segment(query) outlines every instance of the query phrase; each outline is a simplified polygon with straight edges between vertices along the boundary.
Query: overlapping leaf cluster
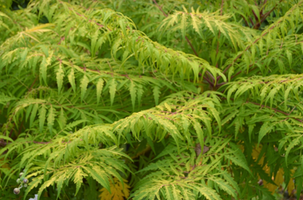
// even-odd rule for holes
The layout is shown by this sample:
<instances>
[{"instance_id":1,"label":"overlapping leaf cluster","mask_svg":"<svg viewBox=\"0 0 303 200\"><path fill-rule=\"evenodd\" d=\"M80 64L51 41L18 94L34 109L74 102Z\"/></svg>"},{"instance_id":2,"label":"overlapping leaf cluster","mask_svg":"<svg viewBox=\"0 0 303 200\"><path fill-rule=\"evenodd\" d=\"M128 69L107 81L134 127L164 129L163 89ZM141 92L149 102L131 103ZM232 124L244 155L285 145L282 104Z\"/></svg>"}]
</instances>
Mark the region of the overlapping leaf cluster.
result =
<instances>
[{"instance_id":1,"label":"overlapping leaf cluster","mask_svg":"<svg viewBox=\"0 0 303 200\"><path fill-rule=\"evenodd\" d=\"M121 189L113 198L120 196L136 199L246 199L266 197L273 199L271 191L259 184L261 179L270 184L276 184L277 173L284 172L284 185L294 179L298 198L303 186L302 125L303 120L301 59L302 49L302 21L303 1L264 1L257 4L253 1L182 1L75 1L46 0L42 1L31 1L25 9L11 12L4 4L0 4L0 134L0 190L13 190L17 176L24 169L30 182L27 188L22 188L24 199L37 192L39 198L59 199L88 197L92 199L98 198L97 190L102 191L101 198L105 198L103 194Z\"/></svg>"}]
</instances>

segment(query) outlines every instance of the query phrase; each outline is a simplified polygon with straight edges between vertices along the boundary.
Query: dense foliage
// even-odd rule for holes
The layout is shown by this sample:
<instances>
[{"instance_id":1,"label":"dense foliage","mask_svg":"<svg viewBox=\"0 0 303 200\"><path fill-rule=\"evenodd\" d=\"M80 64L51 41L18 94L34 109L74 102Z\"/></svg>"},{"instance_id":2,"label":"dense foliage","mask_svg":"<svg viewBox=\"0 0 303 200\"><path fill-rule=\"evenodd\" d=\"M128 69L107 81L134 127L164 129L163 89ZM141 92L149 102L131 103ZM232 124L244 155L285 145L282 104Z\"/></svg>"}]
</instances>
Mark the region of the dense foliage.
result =
<instances>
[{"instance_id":1,"label":"dense foliage","mask_svg":"<svg viewBox=\"0 0 303 200\"><path fill-rule=\"evenodd\" d=\"M303 117L302 76L303 28L303 1L253 0L120 0L44 0L22 1L24 7L15 3L16 10L12 8L13 1L0 0L0 199L27 199L37 194L39 199L174 199L274 199L274 191L280 186L299 197L303 182Z\"/></svg>"}]
</instances>

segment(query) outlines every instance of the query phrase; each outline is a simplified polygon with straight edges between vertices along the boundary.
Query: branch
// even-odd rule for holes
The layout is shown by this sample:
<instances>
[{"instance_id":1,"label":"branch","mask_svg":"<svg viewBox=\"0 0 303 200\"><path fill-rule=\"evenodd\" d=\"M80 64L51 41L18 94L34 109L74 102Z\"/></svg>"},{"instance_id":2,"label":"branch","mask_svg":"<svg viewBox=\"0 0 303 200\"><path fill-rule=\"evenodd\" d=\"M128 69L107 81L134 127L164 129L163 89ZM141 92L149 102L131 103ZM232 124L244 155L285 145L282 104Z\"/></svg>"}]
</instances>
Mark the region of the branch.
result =
<instances>
[{"instance_id":1,"label":"branch","mask_svg":"<svg viewBox=\"0 0 303 200\"><path fill-rule=\"evenodd\" d=\"M247 101L244 103L250 103L258 106L262 108L266 108L271 110L275 110L274 111L282 114L288 116L292 113L294 109L291 110L290 113L285 112L276 108L272 108L268 106L253 102ZM302 120L298 118L292 118L299 122L303 123L303 120ZM221 99L225 99L226 101L226 98L225 97L221 97ZM231 97L230 100L234 101L233 97L232 99Z\"/></svg>"},{"instance_id":2,"label":"branch","mask_svg":"<svg viewBox=\"0 0 303 200\"><path fill-rule=\"evenodd\" d=\"M263 16L263 11L267 2L267 0L264 0L260 13L261 16Z\"/></svg>"},{"instance_id":3,"label":"branch","mask_svg":"<svg viewBox=\"0 0 303 200\"><path fill-rule=\"evenodd\" d=\"M274 25L270 28L269 28L267 32L263 33L260 37L256 39L253 43L246 47L247 48L235 58L232 62L232 63L227 66L223 72L224 73L226 73L228 70L233 64L235 62L243 55L245 51L246 51L261 39L266 35L273 29L279 25L283 20L285 18L280 19L275 25ZM217 79L218 82L219 80L221 77L222 76L218 76ZM292 12L292 10L296 7L293 7L288 13ZM279 0L281 1L283 0Z\"/></svg>"},{"instance_id":4,"label":"branch","mask_svg":"<svg viewBox=\"0 0 303 200\"><path fill-rule=\"evenodd\" d=\"M243 19L247 27L249 27L249 23L247 21L244 16L241 15L241 16Z\"/></svg>"},{"instance_id":5,"label":"branch","mask_svg":"<svg viewBox=\"0 0 303 200\"><path fill-rule=\"evenodd\" d=\"M158 4L156 1L157 0L153 0L153 1L155 4L163 14L165 17L169 17L168 16Z\"/></svg>"},{"instance_id":6,"label":"branch","mask_svg":"<svg viewBox=\"0 0 303 200\"><path fill-rule=\"evenodd\" d=\"M195 49L187 37L186 35L185 38L188 44L189 44L193 51L196 56L199 57Z\"/></svg>"},{"instance_id":7,"label":"branch","mask_svg":"<svg viewBox=\"0 0 303 200\"><path fill-rule=\"evenodd\" d=\"M260 26L269 15L277 6L279 4L284 0L280 0L279 3L278 3L269 11L265 14L263 16L260 22L256 23L253 27L253 29L255 29Z\"/></svg>"},{"instance_id":8,"label":"branch","mask_svg":"<svg viewBox=\"0 0 303 200\"><path fill-rule=\"evenodd\" d=\"M250 103L261 107L261 108L265 108L263 107L276 111L274 112L278 112L287 116L289 116L290 115L292 111L289 113L287 113L276 108L271 108L268 106L262 105L258 103L247 101L246 102L246 103ZM303 120L296 118L292 118L299 122L303 123Z\"/></svg>"},{"instance_id":9,"label":"branch","mask_svg":"<svg viewBox=\"0 0 303 200\"><path fill-rule=\"evenodd\" d=\"M254 11L253 9L252 12L255 18L256 22L258 22L258 17Z\"/></svg>"},{"instance_id":10,"label":"branch","mask_svg":"<svg viewBox=\"0 0 303 200\"><path fill-rule=\"evenodd\" d=\"M28 90L29 93L32 89L38 78L38 75L34 80L32 84Z\"/></svg>"},{"instance_id":11,"label":"branch","mask_svg":"<svg viewBox=\"0 0 303 200\"><path fill-rule=\"evenodd\" d=\"M0 147L5 147L5 146L10 144L13 142L5 142L5 140L4 139L0 139ZM42 144L47 144L51 143L51 141L47 142L32 141L28 141L26 143Z\"/></svg>"},{"instance_id":12,"label":"branch","mask_svg":"<svg viewBox=\"0 0 303 200\"><path fill-rule=\"evenodd\" d=\"M212 82L205 76L202 78L207 81L212 89L214 86Z\"/></svg>"},{"instance_id":13,"label":"branch","mask_svg":"<svg viewBox=\"0 0 303 200\"><path fill-rule=\"evenodd\" d=\"M190 41L186 35L185 38L187 42L193 51L196 56L199 57L195 49ZM165 17L169 17L168 16L159 5L156 1L157 0L153 0L153 1L155 4ZM206 76L205 76L202 78L207 81L211 87L212 89L214 86L215 79L212 83ZM222 0L221 10L221 14L222 12L223 4L224 0ZM219 31L219 35L220 37L220 33ZM217 53L218 55L218 51L217 49ZM218 50L218 47L217 48Z\"/></svg>"},{"instance_id":14,"label":"branch","mask_svg":"<svg viewBox=\"0 0 303 200\"><path fill-rule=\"evenodd\" d=\"M241 16L245 22L245 23L249 28L249 24L243 15L241 15ZM239 9L237 7L233 6L235 9Z\"/></svg>"},{"instance_id":15,"label":"branch","mask_svg":"<svg viewBox=\"0 0 303 200\"><path fill-rule=\"evenodd\" d=\"M169 17L168 16L164 11L160 5L159 7L159 4L155 1L157 0L153 0L153 1L155 4L165 17ZM199 57L197 53L192 44L187 37L186 35L185 38L187 42L190 46L196 56Z\"/></svg>"}]
</instances>

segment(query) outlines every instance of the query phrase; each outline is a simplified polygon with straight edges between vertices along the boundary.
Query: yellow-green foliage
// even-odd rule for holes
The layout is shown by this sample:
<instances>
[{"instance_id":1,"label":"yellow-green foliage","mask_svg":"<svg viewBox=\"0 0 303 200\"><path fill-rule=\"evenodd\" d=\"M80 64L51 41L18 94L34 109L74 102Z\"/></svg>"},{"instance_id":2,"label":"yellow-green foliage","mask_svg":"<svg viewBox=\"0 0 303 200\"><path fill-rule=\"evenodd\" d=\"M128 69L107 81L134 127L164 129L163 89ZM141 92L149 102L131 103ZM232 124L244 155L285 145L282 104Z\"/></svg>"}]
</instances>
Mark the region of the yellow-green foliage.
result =
<instances>
[{"instance_id":1,"label":"yellow-green foliage","mask_svg":"<svg viewBox=\"0 0 303 200\"><path fill-rule=\"evenodd\" d=\"M0 199L14 199L13 189L21 185L15 182L22 170L21 180L29 179L27 188L22 182L20 197L27 199L35 194L41 199L120 199L128 197L135 200L156 199L205 199L212 200L265 198L274 199L272 192L282 184L284 188L289 183L289 191L295 187L299 198L303 182L303 130L302 65L303 39L302 35L303 1L290 1L216 0L209 1L191 0L127 0L123 1L101 0L31 0L25 9L15 10L10 9L11 1L0 1ZM260 185L260 179L264 180L265 186Z\"/></svg>"}]
</instances>

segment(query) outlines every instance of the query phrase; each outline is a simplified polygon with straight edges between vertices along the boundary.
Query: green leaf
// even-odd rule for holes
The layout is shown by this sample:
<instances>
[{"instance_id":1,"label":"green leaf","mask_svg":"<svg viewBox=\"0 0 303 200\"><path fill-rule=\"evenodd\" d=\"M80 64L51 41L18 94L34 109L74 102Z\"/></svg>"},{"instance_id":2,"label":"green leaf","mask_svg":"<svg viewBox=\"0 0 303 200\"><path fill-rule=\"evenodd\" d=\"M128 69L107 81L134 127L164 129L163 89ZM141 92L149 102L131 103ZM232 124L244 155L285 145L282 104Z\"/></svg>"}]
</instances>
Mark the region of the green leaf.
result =
<instances>
[{"instance_id":1,"label":"green leaf","mask_svg":"<svg viewBox=\"0 0 303 200\"><path fill-rule=\"evenodd\" d=\"M136 89L135 85L133 81L131 81L129 89L131 97L132 104L133 110L135 108L136 94Z\"/></svg>"},{"instance_id":2,"label":"green leaf","mask_svg":"<svg viewBox=\"0 0 303 200\"><path fill-rule=\"evenodd\" d=\"M288 156L290 152L295 146L300 144L301 142L301 137L302 136L298 137L295 139L291 141L286 150L285 155L285 159L286 167L289 163L288 162Z\"/></svg>"},{"instance_id":3,"label":"green leaf","mask_svg":"<svg viewBox=\"0 0 303 200\"><path fill-rule=\"evenodd\" d=\"M201 124L196 121L194 123L194 128L197 134L200 145L203 150L204 146L204 138L205 140L204 136L203 131L201 128Z\"/></svg>"},{"instance_id":4,"label":"green leaf","mask_svg":"<svg viewBox=\"0 0 303 200\"><path fill-rule=\"evenodd\" d=\"M51 60L53 55L53 51L52 50L47 58L45 57L43 57L40 67L40 71L42 78L43 79L45 84L47 85L47 69L50 64L51 64Z\"/></svg>"},{"instance_id":5,"label":"green leaf","mask_svg":"<svg viewBox=\"0 0 303 200\"><path fill-rule=\"evenodd\" d=\"M139 84L138 86L137 84L137 91L138 103L139 107L141 104L141 100L144 92L143 87L143 86Z\"/></svg>"},{"instance_id":6,"label":"green leaf","mask_svg":"<svg viewBox=\"0 0 303 200\"><path fill-rule=\"evenodd\" d=\"M60 94L62 88L63 82L64 72L62 68L62 64L60 62L59 67L56 73L56 76L58 88L58 94Z\"/></svg>"},{"instance_id":7,"label":"green leaf","mask_svg":"<svg viewBox=\"0 0 303 200\"><path fill-rule=\"evenodd\" d=\"M199 35L201 37L202 37L199 26L200 24L200 22L197 16L194 15L196 14L190 14L192 19L192 25L194 29ZM194 13L193 7L192 9L192 13Z\"/></svg>"},{"instance_id":8,"label":"green leaf","mask_svg":"<svg viewBox=\"0 0 303 200\"><path fill-rule=\"evenodd\" d=\"M51 106L48 113L47 123L50 133L52 133L52 131L55 119L55 111L53 107L54 106Z\"/></svg>"},{"instance_id":9,"label":"green leaf","mask_svg":"<svg viewBox=\"0 0 303 200\"><path fill-rule=\"evenodd\" d=\"M39 175L41 176L34 177L32 181L30 181L28 187L27 187L25 192L24 197L27 197L28 193L34 188L38 186L42 181L44 176L43 175Z\"/></svg>"},{"instance_id":10,"label":"green leaf","mask_svg":"<svg viewBox=\"0 0 303 200\"><path fill-rule=\"evenodd\" d=\"M111 192L110 185L108 178L103 170L102 170L97 166L92 167L94 168L86 167L82 167L87 171L88 175L89 175L99 183L110 192Z\"/></svg>"},{"instance_id":11,"label":"green leaf","mask_svg":"<svg viewBox=\"0 0 303 200\"><path fill-rule=\"evenodd\" d=\"M161 91L160 93L160 88L157 86L155 86L153 90L154 97L155 103L157 106L159 103L159 99L160 95Z\"/></svg>"},{"instance_id":12,"label":"green leaf","mask_svg":"<svg viewBox=\"0 0 303 200\"><path fill-rule=\"evenodd\" d=\"M115 79L111 79L109 82L109 90L110 96L111 106L113 105L116 92L117 86L116 80Z\"/></svg>"},{"instance_id":13,"label":"green leaf","mask_svg":"<svg viewBox=\"0 0 303 200\"><path fill-rule=\"evenodd\" d=\"M30 120L30 127L33 127L33 124L37 114L38 107L38 103L36 103L36 105L35 103L31 113Z\"/></svg>"},{"instance_id":14,"label":"green leaf","mask_svg":"<svg viewBox=\"0 0 303 200\"><path fill-rule=\"evenodd\" d=\"M38 191L38 198L39 200L42 195L42 193L44 190L45 189L50 186L55 184L55 181L56 183L58 177L54 176L52 176L52 178L44 182L40 187Z\"/></svg>"},{"instance_id":15,"label":"green leaf","mask_svg":"<svg viewBox=\"0 0 303 200\"><path fill-rule=\"evenodd\" d=\"M13 142L13 140L9 137L2 135L0 135L0 138L6 140Z\"/></svg>"},{"instance_id":16,"label":"green leaf","mask_svg":"<svg viewBox=\"0 0 303 200\"><path fill-rule=\"evenodd\" d=\"M80 168L77 168L77 170L74 176L74 183L76 184L76 188L75 197L78 192L80 188L83 183L83 177L84 179L87 175L87 174L83 172Z\"/></svg>"},{"instance_id":17,"label":"green leaf","mask_svg":"<svg viewBox=\"0 0 303 200\"><path fill-rule=\"evenodd\" d=\"M235 190L226 182L221 179L217 179L213 178L215 179L209 179L211 180L217 184L219 188L223 190L235 198L236 198L237 194Z\"/></svg>"},{"instance_id":18,"label":"green leaf","mask_svg":"<svg viewBox=\"0 0 303 200\"><path fill-rule=\"evenodd\" d=\"M46 110L45 105L42 105L41 109L39 111L39 129L41 133L43 130L44 125L46 116Z\"/></svg>"},{"instance_id":19,"label":"green leaf","mask_svg":"<svg viewBox=\"0 0 303 200\"><path fill-rule=\"evenodd\" d=\"M74 69L71 69L71 70L68 76L69 83L70 83L74 92L76 92L76 86L75 82Z\"/></svg>"},{"instance_id":20,"label":"green leaf","mask_svg":"<svg viewBox=\"0 0 303 200\"><path fill-rule=\"evenodd\" d=\"M99 104L102 91L104 83L104 80L101 78L99 78L99 79L96 86L97 96L97 104Z\"/></svg>"},{"instance_id":21,"label":"green leaf","mask_svg":"<svg viewBox=\"0 0 303 200\"><path fill-rule=\"evenodd\" d=\"M87 76L84 75L81 81L80 88L81 86L81 100L82 102L84 98L87 90L88 82L89 84L89 78L88 80Z\"/></svg>"},{"instance_id":22,"label":"green leaf","mask_svg":"<svg viewBox=\"0 0 303 200\"><path fill-rule=\"evenodd\" d=\"M288 59L289 65L291 68L292 64L292 54L291 53L287 48L286 52L285 52Z\"/></svg>"},{"instance_id":23,"label":"green leaf","mask_svg":"<svg viewBox=\"0 0 303 200\"><path fill-rule=\"evenodd\" d=\"M61 192L62 187L64 183L66 180L66 179L65 175L63 175L59 176L60 177L56 180L57 186L57 199L58 199Z\"/></svg>"},{"instance_id":24,"label":"green leaf","mask_svg":"<svg viewBox=\"0 0 303 200\"><path fill-rule=\"evenodd\" d=\"M267 122L263 123L263 124L260 129L258 139L258 143L260 143L263 137L268 133L274 128L274 124L272 123Z\"/></svg>"},{"instance_id":25,"label":"green leaf","mask_svg":"<svg viewBox=\"0 0 303 200\"><path fill-rule=\"evenodd\" d=\"M28 52L28 48L25 48L22 53L21 56L21 62L24 62L26 59Z\"/></svg>"}]
</instances>

